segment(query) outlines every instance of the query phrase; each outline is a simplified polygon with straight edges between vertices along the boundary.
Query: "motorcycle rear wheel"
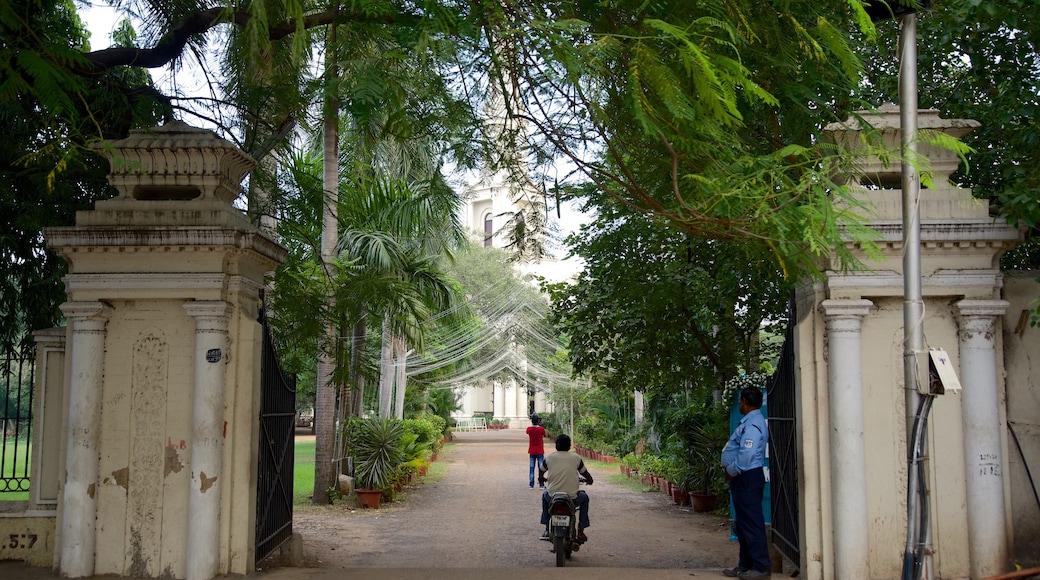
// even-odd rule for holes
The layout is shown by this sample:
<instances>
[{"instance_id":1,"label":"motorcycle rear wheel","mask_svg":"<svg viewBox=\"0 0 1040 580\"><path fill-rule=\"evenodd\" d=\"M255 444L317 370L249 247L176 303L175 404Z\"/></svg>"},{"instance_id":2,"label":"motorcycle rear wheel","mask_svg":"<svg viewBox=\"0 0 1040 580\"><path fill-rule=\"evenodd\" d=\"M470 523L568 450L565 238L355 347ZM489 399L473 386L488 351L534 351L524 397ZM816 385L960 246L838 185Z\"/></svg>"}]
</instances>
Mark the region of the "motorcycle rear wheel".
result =
<instances>
[{"instance_id":1,"label":"motorcycle rear wheel","mask_svg":"<svg viewBox=\"0 0 1040 580\"><path fill-rule=\"evenodd\" d=\"M566 553L569 549L568 542L566 538L558 536L553 536L553 543L556 559L556 567L564 567L566 563Z\"/></svg>"}]
</instances>

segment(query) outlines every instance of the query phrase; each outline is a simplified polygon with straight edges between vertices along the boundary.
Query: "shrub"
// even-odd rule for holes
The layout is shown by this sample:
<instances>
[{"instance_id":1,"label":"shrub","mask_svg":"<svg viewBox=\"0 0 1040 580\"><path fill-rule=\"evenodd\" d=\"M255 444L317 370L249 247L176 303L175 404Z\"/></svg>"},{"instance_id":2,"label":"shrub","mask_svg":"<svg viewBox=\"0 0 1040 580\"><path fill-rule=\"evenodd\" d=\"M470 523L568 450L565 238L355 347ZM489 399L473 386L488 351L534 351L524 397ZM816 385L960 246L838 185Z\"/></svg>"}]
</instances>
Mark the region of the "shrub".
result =
<instances>
[{"instance_id":1,"label":"shrub","mask_svg":"<svg viewBox=\"0 0 1040 580\"><path fill-rule=\"evenodd\" d=\"M405 460L402 440L404 433L401 422L393 419L373 419L360 419L354 428L352 427L353 450L356 461L355 474L358 489L385 489L398 474L400 466Z\"/></svg>"}]
</instances>

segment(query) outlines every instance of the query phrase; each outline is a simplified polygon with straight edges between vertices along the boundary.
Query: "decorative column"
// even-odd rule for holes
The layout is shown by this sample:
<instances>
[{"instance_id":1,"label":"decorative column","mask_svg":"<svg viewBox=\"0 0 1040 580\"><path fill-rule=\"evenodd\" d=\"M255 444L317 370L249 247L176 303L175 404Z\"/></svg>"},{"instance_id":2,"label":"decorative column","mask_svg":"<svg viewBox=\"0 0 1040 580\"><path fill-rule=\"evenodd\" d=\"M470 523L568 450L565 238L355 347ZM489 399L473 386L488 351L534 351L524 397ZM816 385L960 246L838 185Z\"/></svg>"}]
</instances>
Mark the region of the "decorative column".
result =
<instances>
[{"instance_id":1,"label":"decorative column","mask_svg":"<svg viewBox=\"0 0 1040 580\"><path fill-rule=\"evenodd\" d=\"M221 502L221 483L224 431L224 400L226 369L228 362L228 319L231 309L225 301L194 301L183 304L184 310L195 319L194 382L191 460L191 483L189 491L186 580L209 580L217 575L219 566Z\"/></svg>"},{"instance_id":2,"label":"decorative column","mask_svg":"<svg viewBox=\"0 0 1040 580\"><path fill-rule=\"evenodd\" d=\"M863 407L863 391L861 367L861 322L873 305L870 300L825 300L820 304L826 321L829 356L828 360L830 443L834 560L835 578L870 578L869 548Z\"/></svg>"},{"instance_id":3,"label":"decorative column","mask_svg":"<svg viewBox=\"0 0 1040 580\"><path fill-rule=\"evenodd\" d=\"M495 380L493 383L493 418L502 418L505 414L505 403L506 397L505 388L500 380Z\"/></svg>"},{"instance_id":4,"label":"decorative column","mask_svg":"<svg viewBox=\"0 0 1040 580\"><path fill-rule=\"evenodd\" d=\"M516 378L512 376L510 376L504 391L504 405L502 418L508 420L508 418L515 417L517 414L517 398L518 384Z\"/></svg>"},{"instance_id":5,"label":"decorative column","mask_svg":"<svg viewBox=\"0 0 1040 580\"><path fill-rule=\"evenodd\" d=\"M99 432L106 331L106 325L112 311L109 306L101 302L66 302L60 306L71 330L68 426L64 484L61 508L60 572L64 577L75 578L92 576L94 572L97 507L96 499L99 467Z\"/></svg>"},{"instance_id":6,"label":"decorative column","mask_svg":"<svg viewBox=\"0 0 1040 580\"><path fill-rule=\"evenodd\" d=\"M1008 557L1002 454L1000 436L1003 428L1000 412L995 341L995 318L1005 313L1010 303L1002 300L962 300L956 303L960 318L959 340L962 408L968 520L971 578L981 578L999 575L1007 570Z\"/></svg>"}]
</instances>

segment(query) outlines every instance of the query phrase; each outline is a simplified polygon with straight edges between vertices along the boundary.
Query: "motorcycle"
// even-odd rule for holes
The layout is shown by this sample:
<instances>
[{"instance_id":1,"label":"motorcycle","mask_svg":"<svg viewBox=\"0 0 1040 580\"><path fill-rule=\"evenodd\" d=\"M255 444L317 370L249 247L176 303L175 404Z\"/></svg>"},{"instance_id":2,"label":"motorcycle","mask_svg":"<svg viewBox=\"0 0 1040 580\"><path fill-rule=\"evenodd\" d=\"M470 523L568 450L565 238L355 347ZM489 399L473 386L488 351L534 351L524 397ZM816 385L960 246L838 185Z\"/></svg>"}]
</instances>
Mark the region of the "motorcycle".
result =
<instances>
[{"instance_id":1,"label":"motorcycle","mask_svg":"<svg viewBox=\"0 0 1040 580\"><path fill-rule=\"evenodd\" d=\"M556 567L564 567L567 559L571 558L573 552L578 552L583 541L579 540L577 532L577 519L576 508L573 501L569 497L566 492L551 493L548 511L549 517L549 539L554 547L550 550L556 554Z\"/></svg>"}]
</instances>

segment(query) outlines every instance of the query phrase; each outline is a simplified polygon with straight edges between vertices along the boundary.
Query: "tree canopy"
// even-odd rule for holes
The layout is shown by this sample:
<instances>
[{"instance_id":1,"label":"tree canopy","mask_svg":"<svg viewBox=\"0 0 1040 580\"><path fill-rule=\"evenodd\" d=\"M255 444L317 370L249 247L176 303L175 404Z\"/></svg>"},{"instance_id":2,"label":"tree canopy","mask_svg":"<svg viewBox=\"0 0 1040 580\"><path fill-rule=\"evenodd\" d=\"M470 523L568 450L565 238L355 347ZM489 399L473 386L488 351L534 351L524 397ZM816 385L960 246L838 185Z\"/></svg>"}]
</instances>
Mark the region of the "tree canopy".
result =
<instances>
[{"instance_id":1,"label":"tree canopy","mask_svg":"<svg viewBox=\"0 0 1040 580\"><path fill-rule=\"evenodd\" d=\"M788 276L812 273L821 254L845 251L841 235L870 236L857 228L856 203L828 176L846 159L819 138L823 125L895 97L894 22L872 23L858 0L763 3L752 0L692 0L683 2L520 0L510 2L349 0L327 4L301 0L239 4L144 0L119 6L143 20L138 33L124 28L115 47L91 51L72 3L49 0L16 0L0 6L0 114L14 129L4 136L7 216L26 216L9 231L26 233L5 238L4 303L16 292L42 298L22 314L5 314L5 333L54 322L63 266L43 251L38 227L71 221L72 211L106 194L99 163L81 148L92 139L122 137L130 128L156 124L175 115L207 120L258 157L286 140L287 125L318 127L316 112L325 95L337 94L340 112L383 135L422 140L444 161L464 170L483 158L531 162L536 182L550 192L605 196L656 223L706 239L743 242L770 254ZM984 125L967 139L976 151L960 179L993 203L995 215L1035 228L1037 216L1037 22L1029 17L1031 0L1002 3L954 0L920 13L921 102L948 117L973 117ZM512 124L524 156L493 155L504 143L481 132L484 101L496 90L522 123ZM150 81L145 69L186 66L193 60L202 67L212 92L207 98L160 92ZM342 75L324 79L317 63L333 54ZM1025 267L1035 262L1035 250L1017 261ZM205 59L206 47L216 48L218 59Z\"/></svg>"},{"instance_id":2,"label":"tree canopy","mask_svg":"<svg viewBox=\"0 0 1040 580\"><path fill-rule=\"evenodd\" d=\"M602 207L596 220L570 240L574 250L587 264L574 283L562 283L551 287L553 318L570 338L570 356L576 373L593 374L605 385L621 392L633 389L667 393L689 391L709 392L720 389L725 380L743 371L756 371L760 362L760 332L781 333L792 284L769 256L756 252L752 243L703 239L686 232L659 227L643 216L608 206Z\"/></svg>"}]
</instances>

